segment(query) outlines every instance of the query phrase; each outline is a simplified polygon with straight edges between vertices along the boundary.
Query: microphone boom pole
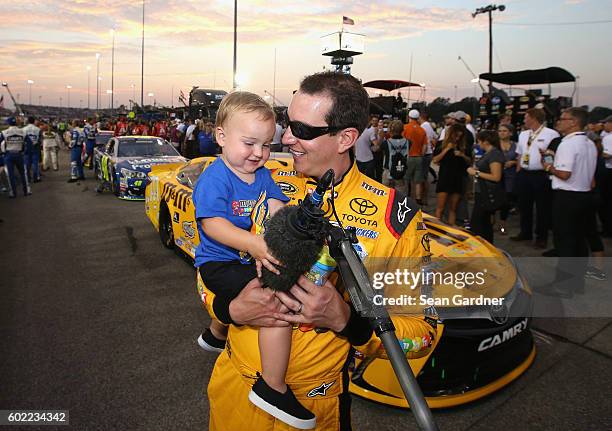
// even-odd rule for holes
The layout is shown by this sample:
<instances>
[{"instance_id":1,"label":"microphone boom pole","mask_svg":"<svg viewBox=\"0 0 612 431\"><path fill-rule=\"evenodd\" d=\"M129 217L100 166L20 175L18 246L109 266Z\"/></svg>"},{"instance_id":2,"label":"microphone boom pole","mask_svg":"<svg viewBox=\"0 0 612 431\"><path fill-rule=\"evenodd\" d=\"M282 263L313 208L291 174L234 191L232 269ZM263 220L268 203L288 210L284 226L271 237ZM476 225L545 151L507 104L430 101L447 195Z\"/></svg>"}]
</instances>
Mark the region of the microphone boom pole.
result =
<instances>
[{"instance_id":1,"label":"microphone boom pole","mask_svg":"<svg viewBox=\"0 0 612 431\"><path fill-rule=\"evenodd\" d=\"M373 299L375 294L367 272L361 260L353 248L351 240L343 229L339 227L331 227L330 255L336 260L340 274L349 293L351 301L357 312L368 318L375 333L381 339L401 388L420 429L430 431L437 431L438 429L428 405L395 335L395 327L386 309L381 305L375 305Z\"/></svg>"}]
</instances>

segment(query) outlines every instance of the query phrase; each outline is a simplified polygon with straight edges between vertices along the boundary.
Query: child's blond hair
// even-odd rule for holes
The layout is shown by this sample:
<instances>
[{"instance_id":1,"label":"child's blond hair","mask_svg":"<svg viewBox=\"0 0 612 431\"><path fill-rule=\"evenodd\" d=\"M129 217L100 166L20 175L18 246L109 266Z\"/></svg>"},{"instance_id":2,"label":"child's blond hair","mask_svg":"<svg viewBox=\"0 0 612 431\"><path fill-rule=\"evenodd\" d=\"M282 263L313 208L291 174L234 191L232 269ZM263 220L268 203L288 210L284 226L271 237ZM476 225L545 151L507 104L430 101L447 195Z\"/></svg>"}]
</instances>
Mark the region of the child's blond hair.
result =
<instances>
[{"instance_id":1,"label":"child's blond hair","mask_svg":"<svg viewBox=\"0 0 612 431\"><path fill-rule=\"evenodd\" d=\"M216 122L215 127L223 127L235 112L257 112L262 120L266 121L271 118L275 120L275 114L273 108L262 98L260 96L250 92L242 91L235 91L224 97L219 107L216 117Z\"/></svg>"}]
</instances>

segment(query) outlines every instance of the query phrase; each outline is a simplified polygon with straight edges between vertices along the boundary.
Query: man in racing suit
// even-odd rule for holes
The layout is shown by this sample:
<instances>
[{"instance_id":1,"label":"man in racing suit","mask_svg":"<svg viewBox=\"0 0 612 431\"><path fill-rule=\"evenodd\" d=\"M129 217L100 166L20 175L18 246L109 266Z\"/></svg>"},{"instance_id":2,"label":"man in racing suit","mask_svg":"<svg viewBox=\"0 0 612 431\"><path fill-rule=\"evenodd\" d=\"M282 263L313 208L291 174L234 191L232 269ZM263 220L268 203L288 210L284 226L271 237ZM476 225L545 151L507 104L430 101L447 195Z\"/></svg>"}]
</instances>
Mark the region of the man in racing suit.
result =
<instances>
[{"instance_id":1,"label":"man in racing suit","mask_svg":"<svg viewBox=\"0 0 612 431\"><path fill-rule=\"evenodd\" d=\"M80 120L73 120L73 127L71 132L70 153L71 157L70 170L70 178L67 182L74 182L85 179L83 171L82 156L84 142L86 138L83 128L81 128L82 124Z\"/></svg>"},{"instance_id":2,"label":"man in racing suit","mask_svg":"<svg viewBox=\"0 0 612 431\"><path fill-rule=\"evenodd\" d=\"M27 173L28 179L38 183L41 179L40 172L41 138L41 129L35 125L35 118L31 116L28 119L28 125L23 128L26 138L26 142L25 161L27 169Z\"/></svg>"},{"instance_id":3,"label":"man in racing suit","mask_svg":"<svg viewBox=\"0 0 612 431\"><path fill-rule=\"evenodd\" d=\"M258 279L252 280L235 299L215 297L198 278L199 293L209 313L229 326L226 347L216 362L208 388L210 407L210 430L286 430L290 428L248 402L247 396L261 369L258 347L258 326L279 326L294 324L291 353L286 379L299 401L316 415L317 430L350 430L350 396L348 392L348 366L354 348L367 355L385 356L381 341L375 336L366 319L359 316L347 299L330 281L319 288L302 276L288 294L262 289ZM335 194L335 208L344 226L356 226L359 243L357 249L362 258L367 255L371 258L425 258L428 254L423 244L425 231L420 210L412 200L370 179L358 171L351 148L368 122L369 99L359 81L349 75L324 72L304 78L288 109L288 128L283 138L294 157L294 168L273 171L274 178L294 204L317 186L315 181L331 168L336 172ZM402 339L407 357L414 358L429 354L436 333L435 319L415 316L393 318L398 338Z\"/></svg>"},{"instance_id":4,"label":"man in racing suit","mask_svg":"<svg viewBox=\"0 0 612 431\"><path fill-rule=\"evenodd\" d=\"M30 195L31 191L26 172L25 159L24 155L26 146L26 137L24 131L16 126L16 119L10 116L7 121L9 128L1 132L0 137L0 150L4 159L4 168L9 181L9 198L16 198L16 181L14 169L16 168L20 175L24 193L24 196Z\"/></svg>"},{"instance_id":5,"label":"man in racing suit","mask_svg":"<svg viewBox=\"0 0 612 431\"><path fill-rule=\"evenodd\" d=\"M90 170L93 169L93 157L96 140L97 130L93 118L89 118L83 129L84 134L86 139L85 150L85 160L83 164L89 168Z\"/></svg>"}]
</instances>

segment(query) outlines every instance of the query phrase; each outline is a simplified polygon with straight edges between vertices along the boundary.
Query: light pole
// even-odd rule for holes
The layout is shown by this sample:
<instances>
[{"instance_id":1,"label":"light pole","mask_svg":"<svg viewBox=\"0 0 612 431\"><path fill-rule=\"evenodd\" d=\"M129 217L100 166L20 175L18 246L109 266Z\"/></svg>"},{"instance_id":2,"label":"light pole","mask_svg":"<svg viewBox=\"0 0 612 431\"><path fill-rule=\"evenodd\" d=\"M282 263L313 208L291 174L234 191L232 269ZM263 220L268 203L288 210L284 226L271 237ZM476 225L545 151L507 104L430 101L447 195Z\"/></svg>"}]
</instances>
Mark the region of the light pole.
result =
<instances>
[{"instance_id":1,"label":"light pole","mask_svg":"<svg viewBox=\"0 0 612 431\"><path fill-rule=\"evenodd\" d=\"M66 85L66 87L68 91L67 96L68 96L67 99L67 107L70 108L70 89L73 87L70 85Z\"/></svg>"},{"instance_id":2,"label":"light pole","mask_svg":"<svg viewBox=\"0 0 612 431\"><path fill-rule=\"evenodd\" d=\"M91 68L90 66L86 66L86 69L88 73L87 84L88 82L87 99L87 109L90 109L90 74Z\"/></svg>"},{"instance_id":3,"label":"light pole","mask_svg":"<svg viewBox=\"0 0 612 431\"><path fill-rule=\"evenodd\" d=\"M234 36L233 59L233 89L236 89L237 85L236 79L237 65L237 0L234 0Z\"/></svg>"},{"instance_id":4,"label":"light pole","mask_svg":"<svg viewBox=\"0 0 612 431\"><path fill-rule=\"evenodd\" d=\"M275 47L274 54L274 65L273 82L273 86L272 103L273 108L275 105L275 100L276 80L276 68L277 54L277 50Z\"/></svg>"},{"instance_id":5,"label":"light pole","mask_svg":"<svg viewBox=\"0 0 612 431\"><path fill-rule=\"evenodd\" d=\"M133 104L135 100L135 84L131 84L132 92L132 97L130 103L130 110L134 109L133 108Z\"/></svg>"},{"instance_id":6,"label":"light pole","mask_svg":"<svg viewBox=\"0 0 612 431\"><path fill-rule=\"evenodd\" d=\"M98 93L97 98L101 99L102 98L101 94L101 85L102 77L100 76L97 77L98 89ZM96 110L100 109L99 108L98 106Z\"/></svg>"},{"instance_id":7,"label":"light pole","mask_svg":"<svg viewBox=\"0 0 612 431\"><path fill-rule=\"evenodd\" d=\"M38 97L39 105L42 105L41 101L42 97L40 94Z\"/></svg>"},{"instance_id":8,"label":"light pole","mask_svg":"<svg viewBox=\"0 0 612 431\"><path fill-rule=\"evenodd\" d=\"M111 108L112 100L112 90L108 89L107 88L106 93L108 97L109 103L109 109L113 109Z\"/></svg>"},{"instance_id":9,"label":"light pole","mask_svg":"<svg viewBox=\"0 0 612 431\"><path fill-rule=\"evenodd\" d=\"M97 64L96 73L96 111L99 110L99 102L100 82L99 84L100 78L99 74L100 54L96 52L96 60Z\"/></svg>"},{"instance_id":10,"label":"light pole","mask_svg":"<svg viewBox=\"0 0 612 431\"><path fill-rule=\"evenodd\" d=\"M489 21L489 74L492 74L492 64L493 50L492 27L492 12L498 10L502 12L507 8L503 5L496 5L492 4L484 7L478 8L472 14L473 19L479 14L488 13ZM492 97L493 91L493 81L489 80L488 90L489 94L489 97Z\"/></svg>"},{"instance_id":11,"label":"light pole","mask_svg":"<svg viewBox=\"0 0 612 431\"><path fill-rule=\"evenodd\" d=\"M470 81L473 85L473 96L477 101L477 88L476 84L478 83L479 85L479 78L475 78ZM474 103L472 111L472 118L476 118L477 112L477 107Z\"/></svg>"},{"instance_id":12,"label":"light pole","mask_svg":"<svg viewBox=\"0 0 612 431\"><path fill-rule=\"evenodd\" d=\"M59 97L59 101L60 109L62 106L62 100L63 100L61 96Z\"/></svg>"},{"instance_id":13,"label":"light pole","mask_svg":"<svg viewBox=\"0 0 612 431\"><path fill-rule=\"evenodd\" d=\"M32 80L28 79L27 81L29 88L29 103L31 106L32 102L32 84L35 82Z\"/></svg>"},{"instance_id":14,"label":"light pole","mask_svg":"<svg viewBox=\"0 0 612 431\"><path fill-rule=\"evenodd\" d=\"M112 30L111 28L112 42L112 56L111 65L112 63L111 70L111 112L110 114L112 119L113 115L114 103L114 62L115 40L115 32L114 27Z\"/></svg>"},{"instance_id":15,"label":"light pole","mask_svg":"<svg viewBox=\"0 0 612 431\"><path fill-rule=\"evenodd\" d=\"M141 108L144 103L143 98L144 100L144 45L145 23L145 0L143 0L142 5L142 35L141 58Z\"/></svg>"},{"instance_id":16,"label":"light pole","mask_svg":"<svg viewBox=\"0 0 612 431\"><path fill-rule=\"evenodd\" d=\"M150 92L149 91L148 96L150 99L150 107L151 105L151 100L153 100L154 94L155 93Z\"/></svg>"}]
</instances>

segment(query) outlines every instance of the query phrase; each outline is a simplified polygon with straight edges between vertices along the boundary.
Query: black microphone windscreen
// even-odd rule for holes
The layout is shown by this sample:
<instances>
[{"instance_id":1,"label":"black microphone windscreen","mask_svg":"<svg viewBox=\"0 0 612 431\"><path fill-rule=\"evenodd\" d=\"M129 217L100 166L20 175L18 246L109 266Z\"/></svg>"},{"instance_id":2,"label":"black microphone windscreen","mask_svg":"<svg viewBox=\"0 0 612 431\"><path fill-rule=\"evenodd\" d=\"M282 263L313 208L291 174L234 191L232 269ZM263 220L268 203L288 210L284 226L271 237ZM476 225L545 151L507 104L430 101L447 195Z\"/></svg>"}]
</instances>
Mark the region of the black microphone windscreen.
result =
<instances>
[{"instance_id":1,"label":"black microphone windscreen","mask_svg":"<svg viewBox=\"0 0 612 431\"><path fill-rule=\"evenodd\" d=\"M267 223L264 238L271 254L283 264L277 267L281 275L275 274L263 267L262 272L263 285L277 291L287 291L292 287L300 276L308 271L317 260L323 246L323 238L306 238L295 236L295 231L290 224L299 207L296 206L286 206L278 211Z\"/></svg>"}]
</instances>

